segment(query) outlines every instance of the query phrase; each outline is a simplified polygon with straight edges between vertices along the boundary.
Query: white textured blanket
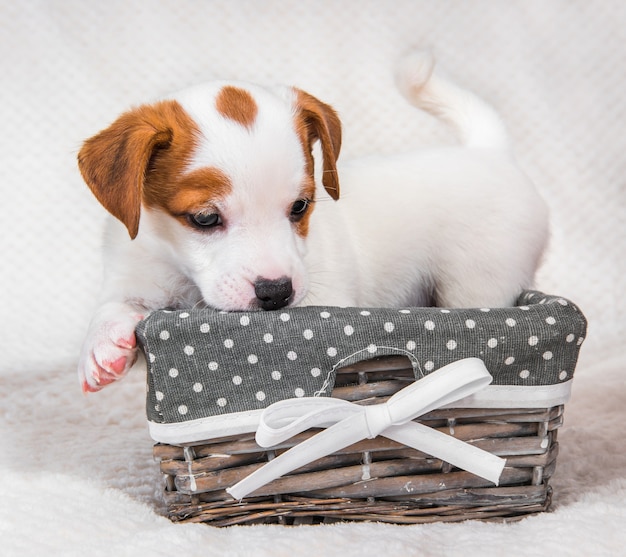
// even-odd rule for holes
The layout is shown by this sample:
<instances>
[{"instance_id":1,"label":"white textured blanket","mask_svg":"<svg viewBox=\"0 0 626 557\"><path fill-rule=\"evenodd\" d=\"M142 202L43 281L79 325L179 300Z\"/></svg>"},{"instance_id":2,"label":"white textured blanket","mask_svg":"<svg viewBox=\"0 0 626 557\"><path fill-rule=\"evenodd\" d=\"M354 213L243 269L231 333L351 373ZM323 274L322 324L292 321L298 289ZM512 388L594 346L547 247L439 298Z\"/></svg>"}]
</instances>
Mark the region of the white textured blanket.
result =
<instances>
[{"instance_id":1,"label":"white textured blanket","mask_svg":"<svg viewBox=\"0 0 626 557\"><path fill-rule=\"evenodd\" d=\"M618 0L472 0L465 2L414 0L198 0L22 1L0 0L0 194L0 306L4 315L0 327L0 555L152 555L305 555L620 555L626 543L626 442L625 319L626 253L626 4ZM174 525L162 516L161 481L153 459L144 414L145 381L139 372L103 392L83 398L74 371L80 341L92 311L101 273L99 248L104 212L81 181L74 160L81 141L106 125L127 107L202 80L231 77L266 83L285 82L305 88L337 108L345 125L344 157L444 143L451 139L437 122L407 106L394 89L391 69L398 56L413 47L431 47L443 69L495 105L508 125L519 161L544 195L552 210L552 242L536 287L574 300L589 318L589 331L559 438L561 451L552 484L555 490L553 511L512 524L462 523L403 527L369 524L290 528L246 527L217 530L201 525Z\"/></svg>"}]
</instances>

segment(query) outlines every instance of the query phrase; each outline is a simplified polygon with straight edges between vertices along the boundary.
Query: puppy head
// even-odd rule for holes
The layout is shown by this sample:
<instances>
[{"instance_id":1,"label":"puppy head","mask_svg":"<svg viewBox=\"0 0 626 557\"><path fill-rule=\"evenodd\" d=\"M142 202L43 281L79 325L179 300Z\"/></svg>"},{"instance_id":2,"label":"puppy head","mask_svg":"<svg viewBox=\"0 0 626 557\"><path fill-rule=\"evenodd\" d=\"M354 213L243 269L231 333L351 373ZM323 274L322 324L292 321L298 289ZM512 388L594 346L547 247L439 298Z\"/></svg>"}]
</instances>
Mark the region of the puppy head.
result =
<instances>
[{"instance_id":1,"label":"puppy head","mask_svg":"<svg viewBox=\"0 0 626 557\"><path fill-rule=\"evenodd\" d=\"M310 214L315 200L313 145L319 140L323 161L322 185L335 200L340 196L336 165L341 143L341 128L339 120L332 108L299 89L267 90L255 87L219 83L206 85L182 92L171 99L139 107L124 114L109 127L85 142L78 156L79 166L84 179L102 205L126 226L132 240L140 234L170 245L174 264L198 285L208 305L222 309L270 308L259 301L268 298L285 297L276 307L301 300L309 286L303 261Z\"/></svg>"}]
</instances>

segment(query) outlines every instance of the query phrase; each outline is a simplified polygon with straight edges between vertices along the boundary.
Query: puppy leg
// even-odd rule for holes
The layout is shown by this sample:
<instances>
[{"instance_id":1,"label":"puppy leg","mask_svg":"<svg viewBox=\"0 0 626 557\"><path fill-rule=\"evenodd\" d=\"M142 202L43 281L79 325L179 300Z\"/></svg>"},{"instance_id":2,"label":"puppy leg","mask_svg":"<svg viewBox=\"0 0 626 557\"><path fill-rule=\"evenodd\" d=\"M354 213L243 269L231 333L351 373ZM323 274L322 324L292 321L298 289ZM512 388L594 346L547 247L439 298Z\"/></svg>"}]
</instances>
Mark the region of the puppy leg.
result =
<instances>
[{"instance_id":1,"label":"puppy leg","mask_svg":"<svg viewBox=\"0 0 626 557\"><path fill-rule=\"evenodd\" d=\"M81 351L78 370L79 380L84 392L95 392L107 385L123 377L131 367L137 358L137 352L135 330L137 324L144 316L138 309L128 304L111 302L102 305L97 311L91 323Z\"/></svg>"},{"instance_id":2,"label":"puppy leg","mask_svg":"<svg viewBox=\"0 0 626 557\"><path fill-rule=\"evenodd\" d=\"M509 307L513 306L520 293L526 286L518 286L514 283L500 283L489 280L474 280L470 277L462 283L446 283L436 288L435 302L438 307L452 308L501 307Z\"/></svg>"},{"instance_id":3,"label":"puppy leg","mask_svg":"<svg viewBox=\"0 0 626 557\"><path fill-rule=\"evenodd\" d=\"M537 266L540 251L523 250L524 242L520 241L520 245L504 246L500 249L489 250L487 242L483 242L483 253L475 254L470 262L461 254L438 274L435 290L436 305L442 307L508 307L513 306L521 291L532 286L534 270ZM536 246L542 246L541 242L536 242ZM467 253L472 253L468 248Z\"/></svg>"}]
</instances>

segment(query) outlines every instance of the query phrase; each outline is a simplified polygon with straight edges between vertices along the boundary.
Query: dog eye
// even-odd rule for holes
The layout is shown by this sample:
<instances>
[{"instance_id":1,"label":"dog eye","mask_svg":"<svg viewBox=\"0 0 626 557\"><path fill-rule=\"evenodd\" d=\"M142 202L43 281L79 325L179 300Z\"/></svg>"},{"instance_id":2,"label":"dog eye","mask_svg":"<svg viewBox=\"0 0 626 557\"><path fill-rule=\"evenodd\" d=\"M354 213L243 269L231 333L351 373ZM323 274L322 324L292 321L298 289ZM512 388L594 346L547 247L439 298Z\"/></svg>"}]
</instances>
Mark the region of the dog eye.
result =
<instances>
[{"instance_id":1,"label":"dog eye","mask_svg":"<svg viewBox=\"0 0 626 557\"><path fill-rule=\"evenodd\" d=\"M293 203L291 210L291 216L292 220L298 220L303 217L310 205L310 200L306 199L299 199Z\"/></svg>"},{"instance_id":2,"label":"dog eye","mask_svg":"<svg viewBox=\"0 0 626 557\"><path fill-rule=\"evenodd\" d=\"M190 214L188 218L191 224L198 228L206 229L215 227L221 225L222 221L220 215L217 213L197 213L195 214Z\"/></svg>"}]
</instances>

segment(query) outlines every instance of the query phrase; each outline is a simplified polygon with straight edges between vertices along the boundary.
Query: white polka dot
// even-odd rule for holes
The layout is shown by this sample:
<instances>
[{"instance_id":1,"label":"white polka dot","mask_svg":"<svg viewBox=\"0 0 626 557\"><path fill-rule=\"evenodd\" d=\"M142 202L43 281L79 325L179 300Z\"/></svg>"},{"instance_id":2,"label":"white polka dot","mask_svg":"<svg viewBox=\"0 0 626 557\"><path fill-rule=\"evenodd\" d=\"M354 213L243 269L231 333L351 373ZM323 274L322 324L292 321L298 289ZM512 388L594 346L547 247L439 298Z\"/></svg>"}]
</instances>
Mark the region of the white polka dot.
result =
<instances>
[{"instance_id":1,"label":"white polka dot","mask_svg":"<svg viewBox=\"0 0 626 557\"><path fill-rule=\"evenodd\" d=\"M450 312L450 310L446 309L441 309L440 312L444 314L449 314Z\"/></svg>"},{"instance_id":2,"label":"white polka dot","mask_svg":"<svg viewBox=\"0 0 626 557\"><path fill-rule=\"evenodd\" d=\"M234 347L234 341L231 339L225 339L224 342L224 346L229 349Z\"/></svg>"},{"instance_id":3,"label":"white polka dot","mask_svg":"<svg viewBox=\"0 0 626 557\"><path fill-rule=\"evenodd\" d=\"M507 326L512 327L513 327L516 325L516 321L514 319L510 318L507 318L505 322Z\"/></svg>"},{"instance_id":4,"label":"white polka dot","mask_svg":"<svg viewBox=\"0 0 626 557\"><path fill-rule=\"evenodd\" d=\"M347 324L344 328L344 334L348 336L350 336L354 333L354 329L352 326L348 325Z\"/></svg>"},{"instance_id":5,"label":"white polka dot","mask_svg":"<svg viewBox=\"0 0 626 557\"><path fill-rule=\"evenodd\" d=\"M188 412L188 407L185 405L180 405L178 408L178 410L179 414L184 415L186 415Z\"/></svg>"},{"instance_id":6,"label":"white polka dot","mask_svg":"<svg viewBox=\"0 0 626 557\"><path fill-rule=\"evenodd\" d=\"M370 316L371 314L371 312L366 310L364 310L360 312L360 315L365 316Z\"/></svg>"},{"instance_id":7,"label":"white polka dot","mask_svg":"<svg viewBox=\"0 0 626 557\"><path fill-rule=\"evenodd\" d=\"M406 347L409 350L415 350L416 346L416 342L411 340L407 342Z\"/></svg>"},{"instance_id":8,"label":"white polka dot","mask_svg":"<svg viewBox=\"0 0 626 557\"><path fill-rule=\"evenodd\" d=\"M162 340L168 340L170 337L170 333L168 332L170 331L164 330L160 332L159 337Z\"/></svg>"},{"instance_id":9,"label":"white polka dot","mask_svg":"<svg viewBox=\"0 0 626 557\"><path fill-rule=\"evenodd\" d=\"M490 348L495 348L498 344L498 340L495 338L490 338L487 343L487 346Z\"/></svg>"},{"instance_id":10,"label":"white polka dot","mask_svg":"<svg viewBox=\"0 0 626 557\"><path fill-rule=\"evenodd\" d=\"M317 377L321 374L321 370L318 368L312 368L310 372L313 377Z\"/></svg>"},{"instance_id":11,"label":"white polka dot","mask_svg":"<svg viewBox=\"0 0 626 557\"><path fill-rule=\"evenodd\" d=\"M515 358L511 356L510 356L506 358L504 362L506 366L507 365L510 365L514 363L515 362Z\"/></svg>"},{"instance_id":12,"label":"white polka dot","mask_svg":"<svg viewBox=\"0 0 626 557\"><path fill-rule=\"evenodd\" d=\"M453 350L457 348L457 344L456 340L451 339L450 341L449 339L446 345L446 346L449 350Z\"/></svg>"},{"instance_id":13,"label":"white polka dot","mask_svg":"<svg viewBox=\"0 0 626 557\"><path fill-rule=\"evenodd\" d=\"M484 313L490 312L490 308L480 308L481 313L482 312L486 312Z\"/></svg>"},{"instance_id":14,"label":"white polka dot","mask_svg":"<svg viewBox=\"0 0 626 557\"><path fill-rule=\"evenodd\" d=\"M337 355L337 349L334 347L329 347L327 350L327 355L331 357L333 357Z\"/></svg>"},{"instance_id":15,"label":"white polka dot","mask_svg":"<svg viewBox=\"0 0 626 557\"><path fill-rule=\"evenodd\" d=\"M313 338L314 334L312 330L308 329L307 329L303 331L303 336L306 340L310 340Z\"/></svg>"},{"instance_id":16,"label":"white polka dot","mask_svg":"<svg viewBox=\"0 0 626 557\"><path fill-rule=\"evenodd\" d=\"M221 407L225 407L227 404L227 400L224 398L220 398L216 400L217 404L217 405Z\"/></svg>"},{"instance_id":17,"label":"white polka dot","mask_svg":"<svg viewBox=\"0 0 626 557\"><path fill-rule=\"evenodd\" d=\"M435 322L429 320L424 323L424 327L428 330L434 330L435 326Z\"/></svg>"},{"instance_id":18,"label":"white polka dot","mask_svg":"<svg viewBox=\"0 0 626 557\"><path fill-rule=\"evenodd\" d=\"M258 356L254 354L250 354L247 358L247 359L250 364L254 364L258 363Z\"/></svg>"},{"instance_id":19,"label":"white polka dot","mask_svg":"<svg viewBox=\"0 0 626 557\"><path fill-rule=\"evenodd\" d=\"M567 301L561 298L557 300L558 303L563 306L567 306L568 305Z\"/></svg>"},{"instance_id":20,"label":"white polka dot","mask_svg":"<svg viewBox=\"0 0 626 557\"><path fill-rule=\"evenodd\" d=\"M384 325L384 329L387 333L391 333L395 329L395 325L391 322L386 322Z\"/></svg>"},{"instance_id":21,"label":"white polka dot","mask_svg":"<svg viewBox=\"0 0 626 557\"><path fill-rule=\"evenodd\" d=\"M570 343L574 341L575 339L575 335L573 334L568 334L566 338L566 342Z\"/></svg>"},{"instance_id":22,"label":"white polka dot","mask_svg":"<svg viewBox=\"0 0 626 557\"><path fill-rule=\"evenodd\" d=\"M174 368L170 368L172 369L169 369L168 373L170 377L175 378L179 375L179 373L178 369Z\"/></svg>"},{"instance_id":23,"label":"white polka dot","mask_svg":"<svg viewBox=\"0 0 626 557\"><path fill-rule=\"evenodd\" d=\"M301 388L296 388L294 392L295 396L299 398L303 397L304 395L305 394L303 389Z\"/></svg>"},{"instance_id":24,"label":"white polka dot","mask_svg":"<svg viewBox=\"0 0 626 557\"><path fill-rule=\"evenodd\" d=\"M258 391L255 396L258 401L264 401L266 397L266 394L262 391Z\"/></svg>"},{"instance_id":25,"label":"white polka dot","mask_svg":"<svg viewBox=\"0 0 626 557\"><path fill-rule=\"evenodd\" d=\"M189 356L193 355L195 351L194 347L188 345L184 347L184 353Z\"/></svg>"},{"instance_id":26,"label":"white polka dot","mask_svg":"<svg viewBox=\"0 0 626 557\"><path fill-rule=\"evenodd\" d=\"M297 358L298 357L296 352L294 351L289 351L287 354L287 358L292 361L295 361Z\"/></svg>"},{"instance_id":27,"label":"white polka dot","mask_svg":"<svg viewBox=\"0 0 626 557\"><path fill-rule=\"evenodd\" d=\"M217 362L213 361L211 361L210 363L209 361L208 367L210 371L215 371L217 370L219 366Z\"/></svg>"},{"instance_id":28,"label":"white polka dot","mask_svg":"<svg viewBox=\"0 0 626 557\"><path fill-rule=\"evenodd\" d=\"M269 333L265 333L263 337L263 341L268 344L273 342L273 335Z\"/></svg>"},{"instance_id":29,"label":"white polka dot","mask_svg":"<svg viewBox=\"0 0 626 557\"><path fill-rule=\"evenodd\" d=\"M203 333L208 333L210 330L210 325L207 323L202 323L200 326L200 332Z\"/></svg>"},{"instance_id":30,"label":"white polka dot","mask_svg":"<svg viewBox=\"0 0 626 557\"><path fill-rule=\"evenodd\" d=\"M552 359L553 355L553 353L549 351L545 351L542 356L544 360L548 360Z\"/></svg>"},{"instance_id":31,"label":"white polka dot","mask_svg":"<svg viewBox=\"0 0 626 557\"><path fill-rule=\"evenodd\" d=\"M241 385L243 381L241 376L237 376L239 375L232 377L232 382L236 385Z\"/></svg>"},{"instance_id":32,"label":"white polka dot","mask_svg":"<svg viewBox=\"0 0 626 557\"><path fill-rule=\"evenodd\" d=\"M320 313L320 316L325 319L328 319L330 317L330 313L326 311L324 311Z\"/></svg>"},{"instance_id":33,"label":"white polka dot","mask_svg":"<svg viewBox=\"0 0 626 557\"><path fill-rule=\"evenodd\" d=\"M475 328L476 324L475 320L469 319L467 320L466 320L465 324L467 328L471 329Z\"/></svg>"},{"instance_id":34,"label":"white polka dot","mask_svg":"<svg viewBox=\"0 0 626 557\"><path fill-rule=\"evenodd\" d=\"M286 322L290 320L290 314L286 313L282 313L280 316L281 321Z\"/></svg>"},{"instance_id":35,"label":"white polka dot","mask_svg":"<svg viewBox=\"0 0 626 557\"><path fill-rule=\"evenodd\" d=\"M409 314L411 313L410 310L407 309L403 309L399 311L399 313L404 314Z\"/></svg>"},{"instance_id":36,"label":"white polka dot","mask_svg":"<svg viewBox=\"0 0 626 557\"><path fill-rule=\"evenodd\" d=\"M184 312L179 314L179 318L180 318L184 319L189 317L190 314L186 312Z\"/></svg>"},{"instance_id":37,"label":"white polka dot","mask_svg":"<svg viewBox=\"0 0 626 557\"><path fill-rule=\"evenodd\" d=\"M164 393L159 391L156 391L155 395L157 400L160 401L162 401L164 398Z\"/></svg>"},{"instance_id":38,"label":"white polka dot","mask_svg":"<svg viewBox=\"0 0 626 557\"><path fill-rule=\"evenodd\" d=\"M566 379L568 375L567 371L563 370L559 373L559 378L560 380L564 380Z\"/></svg>"},{"instance_id":39,"label":"white polka dot","mask_svg":"<svg viewBox=\"0 0 626 557\"><path fill-rule=\"evenodd\" d=\"M519 309L525 311L527 311L531 308L528 306L519 306Z\"/></svg>"},{"instance_id":40,"label":"white polka dot","mask_svg":"<svg viewBox=\"0 0 626 557\"><path fill-rule=\"evenodd\" d=\"M530 337L529 336L528 343L530 346L534 346L538 344L538 337L534 335Z\"/></svg>"},{"instance_id":41,"label":"white polka dot","mask_svg":"<svg viewBox=\"0 0 626 557\"><path fill-rule=\"evenodd\" d=\"M372 354L377 352L378 348L376 345L372 344L370 344L369 346L368 344L367 351L368 353Z\"/></svg>"},{"instance_id":42,"label":"white polka dot","mask_svg":"<svg viewBox=\"0 0 626 557\"><path fill-rule=\"evenodd\" d=\"M250 324L250 320L249 316L245 315L241 317L239 321L242 326L247 326Z\"/></svg>"},{"instance_id":43,"label":"white polka dot","mask_svg":"<svg viewBox=\"0 0 626 557\"><path fill-rule=\"evenodd\" d=\"M546 323L550 325L554 325L556 323L556 319L554 317L550 316L545 319Z\"/></svg>"},{"instance_id":44,"label":"white polka dot","mask_svg":"<svg viewBox=\"0 0 626 557\"><path fill-rule=\"evenodd\" d=\"M201 383L197 382L193 385L193 388L194 392L198 393L202 391L203 390L203 386Z\"/></svg>"},{"instance_id":45,"label":"white polka dot","mask_svg":"<svg viewBox=\"0 0 626 557\"><path fill-rule=\"evenodd\" d=\"M584 338L583 337L579 337L578 342L577 340L577 345L580 346L584 342Z\"/></svg>"},{"instance_id":46,"label":"white polka dot","mask_svg":"<svg viewBox=\"0 0 626 557\"><path fill-rule=\"evenodd\" d=\"M525 370L527 369L520 371L519 376L523 379L527 379L530 375L530 374L529 370Z\"/></svg>"},{"instance_id":47,"label":"white polka dot","mask_svg":"<svg viewBox=\"0 0 626 557\"><path fill-rule=\"evenodd\" d=\"M432 371L434 368L434 362L430 361L426 361L424 365L425 370L430 371Z\"/></svg>"},{"instance_id":48,"label":"white polka dot","mask_svg":"<svg viewBox=\"0 0 626 557\"><path fill-rule=\"evenodd\" d=\"M149 354L148 358L151 363L154 363L156 359L156 357L153 353L149 353Z\"/></svg>"},{"instance_id":49,"label":"white polka dot","mask_svg":"<svg viewBox=\"0 0 626 557\"><path fill-rule=\"evenodd\" d=\"M282 377L282 375L280 371L274 370L276 371L272 371L271 376L273 380L280 380Z\"/></svg>"}]
</instances>

